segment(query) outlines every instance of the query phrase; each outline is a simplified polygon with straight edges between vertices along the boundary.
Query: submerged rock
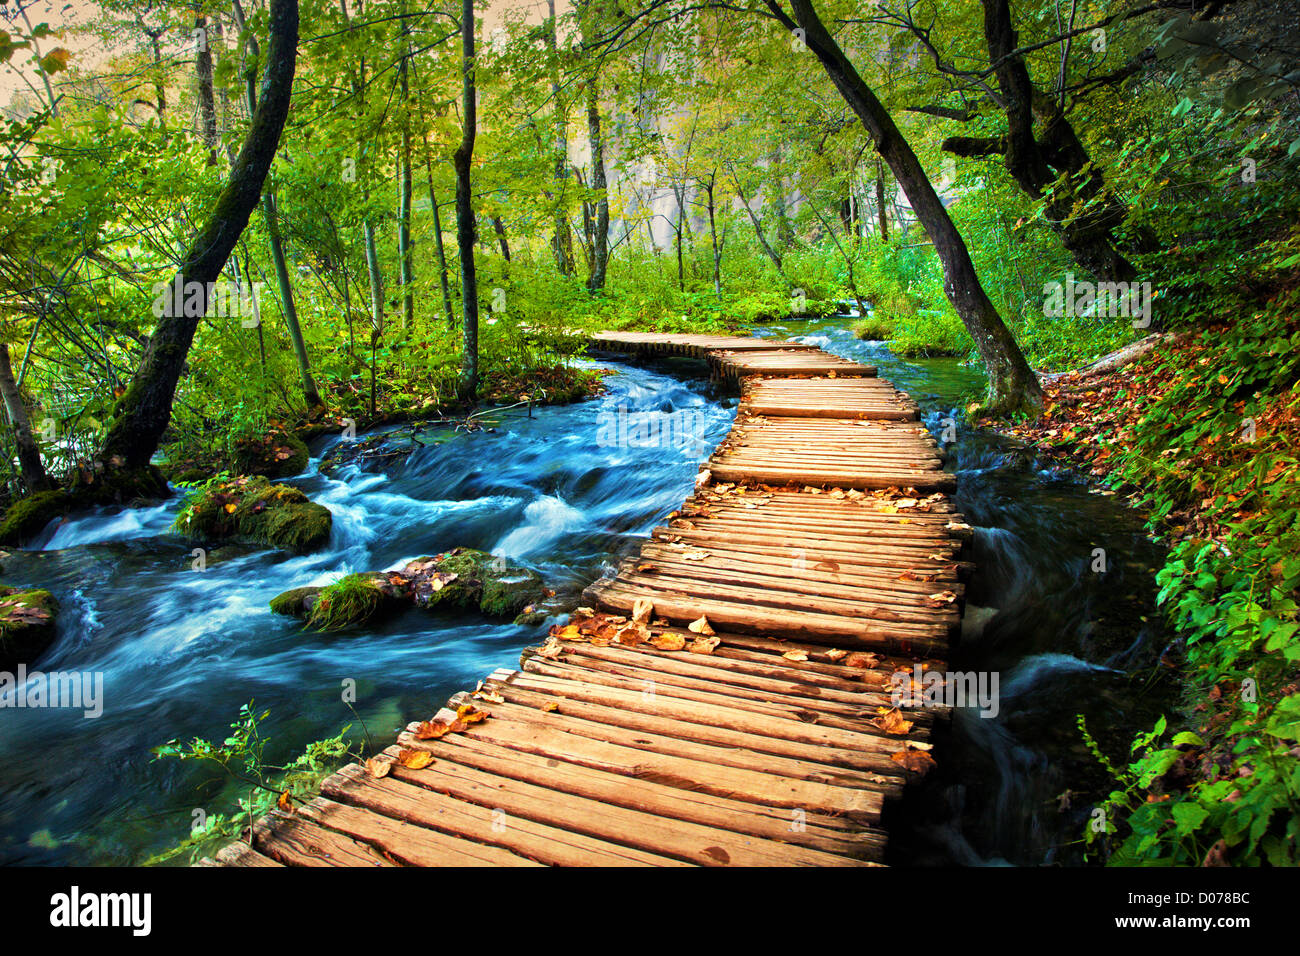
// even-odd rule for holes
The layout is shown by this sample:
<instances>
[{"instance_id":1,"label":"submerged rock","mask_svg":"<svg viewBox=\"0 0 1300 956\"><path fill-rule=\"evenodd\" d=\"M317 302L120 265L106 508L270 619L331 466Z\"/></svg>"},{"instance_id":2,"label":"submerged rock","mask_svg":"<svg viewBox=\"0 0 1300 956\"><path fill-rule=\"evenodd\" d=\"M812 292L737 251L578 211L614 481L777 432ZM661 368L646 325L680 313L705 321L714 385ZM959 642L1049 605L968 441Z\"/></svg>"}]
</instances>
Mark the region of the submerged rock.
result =
<instances>
[{"instance_id":1,"label":"submerged rock","mask_svg":"<svg viewBox=\"0 0 1300 956\"><path fill-rule=\"evenodd\" d=\"M332 527L332 516L328 509L312 502L298 489L272 483L261 476L214 480L194 490L173 526L173 531L188 538L203 541L233 541L266 545L302 553L318 549L328 543Z\"/></svg>"},{"instance_id":2,"label":"submerged rock","mask_svg":"<svg viewBox=\"0 0 1300 956\"><path fill-rule=\"evenodd\" d=\"M42 589L21 589L0 585L0 671L12 671L20 664L31 664L53 643L56 633L56 619L58 603L50 592Z\"/></svg>"},{"instance_id":3,"label":"submerged rock","mask_svg":"<svg viewBox=\"0 0 1300 956\"><path fill-rule=\"evenodd\" d=\"M455 549L440 555L420 558L394 571L352 574L327 587L303 587L284 592L269 602L274 612L298 618L319 629L331 630L365 624L386 613L412 606L428 609L436 607L475 608L488 616L513 618L517 624L534 624L545 618L546 613L537 606L548 594L538 573L481 551L469 549Z\"/></svg>"}]
</instances>

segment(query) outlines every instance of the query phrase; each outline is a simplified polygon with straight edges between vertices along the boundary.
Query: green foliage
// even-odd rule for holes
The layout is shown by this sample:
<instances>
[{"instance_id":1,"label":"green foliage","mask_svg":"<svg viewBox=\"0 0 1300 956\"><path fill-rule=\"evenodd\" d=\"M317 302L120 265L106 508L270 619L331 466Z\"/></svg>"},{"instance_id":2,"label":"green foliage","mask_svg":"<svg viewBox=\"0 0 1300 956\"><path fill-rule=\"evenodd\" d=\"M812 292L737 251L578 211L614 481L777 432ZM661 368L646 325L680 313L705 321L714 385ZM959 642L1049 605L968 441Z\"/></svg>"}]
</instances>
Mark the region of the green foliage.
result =
<instances>
[{"instance_id":1,"label":"green foliage","mask_svg":"<svg viewBox=\"0 0 1300 956\"><path fill-rule=\"evenodd\" d=\"M175 739L152 749L155 759L167 759L213 767L246 794L237 799L237 807L231 814L208 814L185 840L145 861L145 865L159 865L183 856L192 863L240 837L242 831L256 819L277 807L286 808L310 798L323 779L352 757L346 739L351 726L344 726L337 736L308 744L301 753L287 764L271 765L264 755L271 742L261 731L260 725L270 711L257 712L251 701L240 709L238 717L230 724L230 735L219 744L197 738L185 743Z\"/></svg>"}]
</instances>

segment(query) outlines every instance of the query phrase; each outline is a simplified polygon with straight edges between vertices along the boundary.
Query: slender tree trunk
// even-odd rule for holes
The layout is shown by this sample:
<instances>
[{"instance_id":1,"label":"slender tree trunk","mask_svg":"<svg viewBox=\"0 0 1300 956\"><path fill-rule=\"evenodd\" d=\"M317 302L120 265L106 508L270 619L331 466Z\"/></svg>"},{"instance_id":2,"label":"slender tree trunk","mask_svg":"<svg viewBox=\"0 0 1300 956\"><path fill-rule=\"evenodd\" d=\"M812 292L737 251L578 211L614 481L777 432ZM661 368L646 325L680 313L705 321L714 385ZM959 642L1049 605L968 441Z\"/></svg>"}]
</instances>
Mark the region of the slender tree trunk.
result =
<instances>
[{"instance_id":1,"label":"slender tree trunk","mask_svg":"<svg viewBox=\"0 0 1300 956\"><path fill-rule=\"evenodd\" d=\"M193 310L173 297L150 337L138 367L124 395L119 400L100 451L105 465L145 470L169 422L176 387L200 318L206 313L211 283L215 282L256 205L277 148L288 113L295 67L298 32L298 6L296 0L269 0L270 33L263 85L264 95L252 117L250 127L227 184L208 219L187 250L177 280L183 290L195 289L197 300Z\"/></svg>"},{"instance_id":2,"label":"slender tree trunk","mask_svg":"<svg viewBox=\"0 0 1300 956\"><path fill-rule=\"evenodd\" d=\"M412 179L410 126L409 119L409 88L407 59L404 58L399 69L399 75L403 108L401 151L401 175L399 191L398 246L400 283L403 293L403 327L408 335L414 330L414 265L411 232Z\"/></svg>"},{"instance_id":3,"label":"slender tree trunk","mask_svg":"<svg viewBox=\"0 0 1300 956\"><path fill-rule=\"evenodd\" d=\"M7 343L0 341L0 392L10 425L13 431L22 478L28 493L51 490L56 486L45 470L38 445L31 427L28 411L15 382Z\"/></svg>"},{"instance_id":4,"label":"slender tree trunk","mask_svg":"<svg viewBox=\"0 0 1300 956\"><path fill-rule=\"evenodd\" d=\"M713 283L715 295L720 298L722 294L721 285L720 269L722 256L722 250L719 244L716 224L715 207L715 193L716 173L704 187L707 199L706 205L707 209L713 260Z\"/></svg>"},{"instance_id":5,"label":"slender tree trunk","mask_svg":"<svg viewBox=\"0 0 1300 956\"><path fill-rule=\"evenodd\" d=\"M380 270L373 224L368 219L363 222L363 232L367 264L371 302L371 360L370 364L371 380L370 412L373 417L376 411L375 398L375 366L377 345L383 331L384 312L382 276Z\"/></svg>"},{"instance_id":6,"label":"slender tree trunk","mask_svg":"<svg viewBox=\"0 0 1300 956\"><path fill-rule=\"evenodd\" d=\"M296 309L290 273L288 268L278 221L278 212L272 187L267 187L260 200L275 270L282 312L294 351L302 386L303 396L309 410L324 406L310 369L310 363ZM255 113L257 106L257 92L255 84L255 68L260 55L260 47L255 37L248 32L249 71L246 76L245 90L250 116ZM243 33L245 24L242 6L237 0L233 6L235 17Z\"/></svg>"},{"instance_id":7,"label":"slender tree trunk","mask_svg":"<svg viewBox=\"0 0 1300 956\"><path fill-rule=\"evenodd\" d=\"M916 156L871 88L866 84L820 20L810 0L791 0L795 18L792 22L775 0L764 1L788 30L803 29L806 45L815 53L846 102L859 117L877 149L906 194L910 204L930 238L945 270L945 292L971 335L990 378L985 410L992 414L1007 414L1020 410L1037 410L1042 404L1042 387L979 281L969 251Z\"/></svg>"},{"instance_id":8,"label":"slender tree trunk","mask_svg":"<svg viewBox=\"0 0 1300 956\"><path fill-rule=\"evenodd\" d=\"M882 244L889 242L888 227L888 211L886 201L886 185L885 180L886 174L882 160L877 159L877 175L875 185L875 190L880 239Z\"/></svg>"},{"instance_id":9,"label":"slender tree trunk","mask_svg":"<svg viewBox=\"0 0 1300 956\"><path fill-rule=\"evenodd\" d=\"M608 261L609 208L603 142L596 77L594 73L587 87L587 118L592 167L591 189L599 192L592 229L592 267L587 285L590 292L600 292L605 284Z\"/></svg>"},{"instance_id":10,"label":"slender tree trunk","mask_svg":"<svg viewBox=\"0 0 1300 956\"><path fill-rule=\"evenodd\" d=\"M428 189L433 219L436 255L438 260L439 278L446 321L449 328L454 328L456 322L449 279L447 261L442 233L442 226L437 196L434 187L431 159L426 134L424 139L426 168L428 183Z\"/></svg>"},{"instance_id":11,"label":"slender tree trunk","mask_svg":"<svg viewBox=\"0 0 1300 956\"><path fill-rule=\"evenodd\" d=\"M553 247L557 268L564 275L571 275L574 270L574 261L571 235L565 206L568 163L567 132L567 116L561 100L559 76L558 27L555 0L547 0L550 28L547 35L548 46L553 58L551 86L556 141L554 178L556 182Z\"/></svg>"},{"instance_id":12,"label":"slender tree trunk","mask_svg":"<svg viewBox=\"0 0 1300 956\"><path fill-rule=\"evenodd\" d=\"M772 247L763 234L759 218L752 208L749 200L745 194L739 177L733 167L730 171L740 199L751 221L757 238L763 251L776 267L778 273L784 276L782 258Z\"/></svg>"},{"instance_id":13,"label":"slender tree trunk","mask_svg":"<svg viewBox=\"0 0 1300 956\"><path fill-rule=\"evenodd\" d=\"M462 281L463 351L461 396L471 400L477 393L479 372L478 365L478 291L474 247L476 235L471 175L471 169L477 122L476 101L474 30L474 0L462 0L461 33L462 37L463 129L461 142L453 155L457 178L456 199L457 237L460 256Z\"/></svg>"},{"instance_id":14,"label":"slender tree trunk","mask_svg":"<svg viewBox=\"0 0 1300 956\"><path fill-rule=\"evenodd\" d=\"M299 321L278 222L278 212L273 191L268 189L262 196L262 208L269 239L283 314L298 366L304 399L309 409L313 409L324 406L311 371L305 342Z\"/></svg>"},{"instance_id":15,"label":"slender tree trunk","mask_svg":"<svg viewBox=\"0 0 1300 956\"><path fill-rule=\"evenodd\" d=\"M491 220L494 232L497 239L500 252L507 266L511 261L511 254L508 239L503 220L500 216L492 216Z\"/></svg>"},{"instance_id":16,"label":"slender tree trunk","mask_svg":"<svg viewBox=\"0 0 1300 956\"><path fill-rule=\"evenodd\" d=\"M219 140L217 124L213 78L213 59L211 51L211 37L206 17L201 15L195 17L195 30L199 32L200 40L196 58L197 97L198 101L202 136L209 149L208 166L217 166Z\"/></svg>"}]
</instances>

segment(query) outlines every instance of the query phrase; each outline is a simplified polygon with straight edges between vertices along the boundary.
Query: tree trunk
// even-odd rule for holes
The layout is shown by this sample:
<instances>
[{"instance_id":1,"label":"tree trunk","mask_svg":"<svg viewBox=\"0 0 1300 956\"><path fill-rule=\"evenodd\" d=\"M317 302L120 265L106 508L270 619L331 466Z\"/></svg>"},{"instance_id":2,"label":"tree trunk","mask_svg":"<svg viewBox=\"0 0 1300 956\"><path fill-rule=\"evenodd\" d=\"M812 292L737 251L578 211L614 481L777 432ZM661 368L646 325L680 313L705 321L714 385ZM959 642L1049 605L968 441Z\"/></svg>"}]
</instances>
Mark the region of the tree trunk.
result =
<instances>
[{"instance_id":1,"label":"tree trunk","mask_svg":"<svg viewBox=\"0 0 1300 956\"><path fill-rule=\"evenodd\" d=\"M883 161L879 159L877 160L876 197L877 212L879 228L881 244L888 243L888 213L886 203L885 171Z\"/></svg>"},{"instance_id":2,"label":"tree trunk","mask_svg":"<svg viewBox=\"0 0 1300 956\"><path fill-rule=\"evenodd\" d=\"M273 188L267 188L261 198L261 205L274 265L283 315L295 354L301 380L304 399L309 410L324 406L310 369L310 364L296 309L291 279L288 269L278 222L278 214ZM257 90L255 84L255 67L260 54L260 47L255 37L250 32L247 39L250 67L246 75L245 92L250 115L254 115L257 107ZM242 32L245 24L241 3L235 2L233 10ZM259 324L259 338L263 335Z\"/></svg>"},{"instance_id":3,"label":"tree trunk","mask_svg":"<svg viewBox=\"0 0 1300 956\"><path fill-rule=\"evenodd\" d=\"M601 292L605 283L608 260L609 203L607 193L607 180L604 162L604 153L596 76L594 73L587 86L587 116L592 168L591 189L599 193L592 231L592 247L591 270L587 285L590 292Z\"/></svg>"},{"instance_id":4,"label":"tree trunk","mask_svg":"<svg viewBox=\"0 0 1300 956\"><path fill-rule=\"evenodd\" d=\"M791 0L796 20L792 22L774 0L764 1L789 30L803 28L806 44L815 53L842 96L864 124L876 148L899 183L936 250L944 268L946 293L971 336L990 378L985 410L992 415L1041 408L1042 388L980 282L966 246L916 156L871 88L866 84L820 20L810 0Z\"/></svg>"},{"instance_id":5,"label":"tree trunk","mask_svg":"<svg viewBox=\"0 0 1300 956\"><path fill-rule=\"evenodd\" d=\"M1036 90L1023 56L1017 52L1019 40L1013 25L1008 0L982 0L986 46L1003 99L1009 134L1002 140L1004 165L1015 181L1034 200L1048 196L1044 213L1075 260L1099 281L1128 282L1136 276L1136 269L1119 250L1114 233L1123 223L1126 210L1108 192L1103 178L1067 119L1053 99ZM1042 142L1034 136L1035 117L1043 118L1045 130ZM1057 185L1062 172L1069 174Z\"/></svg>"},{"instance_id":6,"label":"tree trunk","mask_svg":"<svg viewBox=\"0 0 1300 956\"><path fill-rule=\"evenodd\" d=\"M213 77L213 64L207 20L205 16L199 14L195 19L195 29L202 32L196 59L197 96L200 116L202 138L209 148L208 166L217 166L219 139L217 125Z\"/></svg>"},{"instance_id":7,"label":"tree trunk","mask_svg":"<svg viewBox=\"0 0 1300 956\"><path fill-rule=\"evenodd\" d=\"M457 236L461 265L462 286L463 348L462 372L460 392L462 397L473 400L478 388L478 292L474 249L476 228L472 202L471 164L476 134L476 102L474 28L474 0L462 0L461 34L462 38L463 124L462 140L454 154L454 164L457 176L456 200Z\"/></svg>"},{"instance_id":8,"label":"tree trunk","mask_svg":"<svg viewBox=\"0 0 1300 956\"><path fill-rule=\"evenodd\" d=\"M403 327L408 336L414 329L414 280L413 247L411 236L411 212L413 187L411 160L411 143L408 102L409 92L407 59L403 58L399 71L399 75L403 110L400 165L401 173L399 192L398 235L399 277L403 295Z\"/></svg>"},{"instance_id":9,"label":"tree trunk","mask_svg":"<svg viewBox=\"0 0 1300 956\"><path fill-rule=\"evenodd\" d=\"M371 301L371 321L372 329L370 338L371 346L371 390L370 413L375 415L375 360L377 345L383 331L383 291L382 276L380 271L373 224L367 218L363 225L363 231L366 254Z\"/></svg>"},{"instance_id":10,"label":"tree trunk","mask_svg":"<svg viewBox=\"0 0 1300 956\"><path fill-rule=\"evenodd\" d=\"M118 405L100 451L106 465L145 470L169 422L176 386L201 316L206 312L211 284L217 280L230 253L256 205L277 148L288 113L295 67L298 32L298 0L270 0L268 53L263 83L264 95L252 117L250 127L227 184L202 230L196 235L186 253L177 279L184 290L196 289L199 308L187 309L173 297L150 337L139 366Z\"/></svg>"},{"instance_id":11,"label":"tree trunk","mask_svg":"<svg viewBox=\"0 0 1300 956\"><path fill-rule=\"evenodd\" d=\"M304 399L309 410L324 406L311 371L309 359L297 313L292 286L278 223L278 212L273 191L268 189L262 196L262 208L269 239L283 314L298 366Z\"/></svg>"},{"instance_id":12,"label":"tree trunk","mask_svg":"<svg viewBox=\"0 0 1300 956\"><path fill-rule=\"evenodd\" d=\"M0 392L9 421L12 426L22 478L28 493L51 490L56 486L45 470L38 445L33 434L27 409L15 382L7 343L0 341Z\"/></svg>"},{"instance_id":13,"label":"tree trunk","mask_svg":"<svg viewBox=\"0 0 1300 956\"><path fill-rule=\"evenodd\" d=\"M762 232L760 220L752 208L749 200L745 194L739 177L732 168L731 173L738 195L752 223L757 238L763 251L775 266L778 273L784 275L782 259L771 246Z\"/></svg>"},{"instance_id":14,"label":"tree trunk","mask_svg":"<svg viewBox=\"0 0 1300 956\"><path fill-rule=\"evenodd\" d=\"M433 220L436 256L438 260L440 285L446 321L449 328L454 328L456 322L448 273L448 267L442 233L442 227L438 202L433 183L433 178L426 137L426 166L428 177L428 187Z\"/></svg>"},{"instance_id":15,"label":"tree trunk","mask_svg":"<svg viewBox=\"0 0 1300 956\"><path fill-rule=\"evenodd\" d=\"M561 100L559 76L558 29L555 0L547 0L550 23L546 39L553 58L551 86L556 141L554 178L556 183L553 248L557 268L562 275L572 275L574 270L572 239L565 206L568 163L567 136L567 116Z\"/></svg>"},{"instance_id":16,"label":"tree trunk","mask_svg":"<svg viewBox=\"0 0 1300 956\"><path fill-rule=\"evenodd\" d=\"M715 206L715 200L714 196L716 177L710 180L705 188L713 261L713 283L715 294L718 298L722 297L720 270L722 255L722 250L719 244L716 225Z\"/></svg>"}]
</instances>

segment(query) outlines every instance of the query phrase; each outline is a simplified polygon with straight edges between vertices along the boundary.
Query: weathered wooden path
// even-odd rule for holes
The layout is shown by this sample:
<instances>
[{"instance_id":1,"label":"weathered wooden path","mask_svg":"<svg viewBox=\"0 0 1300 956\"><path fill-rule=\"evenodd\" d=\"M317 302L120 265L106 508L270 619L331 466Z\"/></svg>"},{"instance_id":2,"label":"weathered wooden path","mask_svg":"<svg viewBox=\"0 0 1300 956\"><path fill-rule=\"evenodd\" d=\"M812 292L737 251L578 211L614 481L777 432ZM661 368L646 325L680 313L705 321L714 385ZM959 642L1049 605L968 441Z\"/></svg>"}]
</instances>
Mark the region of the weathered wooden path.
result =
<instances>
[{"instance_id":1,"label":"weathered wooden path","mask_svg":"<svg viewBox=\"0 0 1300 956\"><path fill-rule=\"evenodd\" d=\"M707 360L718 378L740 382L743 398L732 431L701 470L694 494L612 575L592 585L571 621L522 655L520 670L498 670L426 722L414 723L381 756L328 777L315 800L259 820L251 843L226 847L215 862L237 866L552 865L871 865L883 857L882 807L932 764L927 737L940 710L891 706L892 675L919 662L939 671L959 622L965 564L958 553L970 532L944 495L953 483L911 400L865 367L806 346L752 338L605 332L592 342L599 349L644 355L685 355Z\"/></svg>"}]
</instances>

